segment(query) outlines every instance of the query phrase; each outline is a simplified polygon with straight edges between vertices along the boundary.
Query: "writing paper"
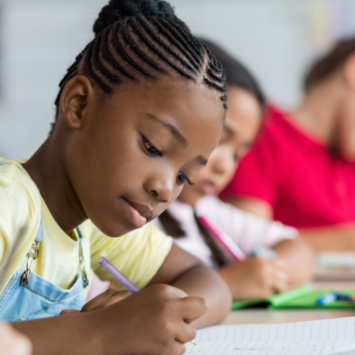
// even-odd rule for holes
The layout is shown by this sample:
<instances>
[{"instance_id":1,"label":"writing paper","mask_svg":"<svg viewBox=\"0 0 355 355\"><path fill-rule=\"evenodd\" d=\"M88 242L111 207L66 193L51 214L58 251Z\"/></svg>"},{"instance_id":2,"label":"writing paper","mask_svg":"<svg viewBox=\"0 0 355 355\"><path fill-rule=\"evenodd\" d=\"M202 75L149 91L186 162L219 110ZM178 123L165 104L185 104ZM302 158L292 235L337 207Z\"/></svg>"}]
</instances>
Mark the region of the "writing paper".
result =
<instances>
[{"instance_id":1,"label":"writing paper","mask_svg":"<svg viewBox=\"0 0 355 355\"><path fill-rule=\"evenodd\" d=\"M221 326L211 327L198 331L195 341L197 345L188 344L185 355L203 354L208 355L297 355L303 354L308 355L330 355L342 351L353 349L355 350L355 317L344 318L325 320L290 323L267 325L243 325Z\"/></svg>"}]
</instances>

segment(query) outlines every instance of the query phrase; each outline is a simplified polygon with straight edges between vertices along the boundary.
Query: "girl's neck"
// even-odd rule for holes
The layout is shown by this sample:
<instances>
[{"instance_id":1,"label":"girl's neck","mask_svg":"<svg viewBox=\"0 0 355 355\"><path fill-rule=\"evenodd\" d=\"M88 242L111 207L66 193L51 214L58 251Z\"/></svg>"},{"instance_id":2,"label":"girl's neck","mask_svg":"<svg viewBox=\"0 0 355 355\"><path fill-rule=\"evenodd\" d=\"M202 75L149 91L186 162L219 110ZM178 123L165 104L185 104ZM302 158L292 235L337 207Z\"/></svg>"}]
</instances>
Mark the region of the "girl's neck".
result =
<instances>
[{"instance_id":1,"label":"girl's neck","mask_svg":"<svg viewBox=\"0 0 355 355\"><path fill-rule=\"evenodd\" d=\"M337 78L333 78L324 83L323 83L312 89L305 97L301 103L293 112L293 118L297 123L317 137L322 141L329 146L332 145L336 131L336 123L342 94L344 89L342 83Z\"/></svg>"},{"instance_id":2,"label":"girl's neck","mask_svg":"<svg viewBox=\"0 0 355 355\"><path fill-rule=\"evenodd\" d=\"M53 217L60 227L67 233L71 231L84 222L87 218L80 202L72 186L69 178L66 172L65 164L58 149L54 145L49 138L39 149L23 166L36 184L39 190L41 195L49 209Z\"/></svg>"}]
</instances>

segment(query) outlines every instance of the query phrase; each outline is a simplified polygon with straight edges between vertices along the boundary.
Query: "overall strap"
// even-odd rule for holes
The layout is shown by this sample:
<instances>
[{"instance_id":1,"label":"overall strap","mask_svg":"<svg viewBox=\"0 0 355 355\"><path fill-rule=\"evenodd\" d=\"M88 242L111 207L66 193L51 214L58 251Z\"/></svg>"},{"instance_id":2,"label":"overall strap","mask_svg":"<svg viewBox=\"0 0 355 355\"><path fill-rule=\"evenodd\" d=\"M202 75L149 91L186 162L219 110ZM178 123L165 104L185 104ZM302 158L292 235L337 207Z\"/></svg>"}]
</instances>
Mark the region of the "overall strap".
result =
<instances>
[{"instance_id":1,"label":"overall strap","mask_svg":"<svg viewBox=\"0 0 355 355\"><path fill-rule=\"evenodd\" d=\"M89 279L87 275L85 264L85 259L84 255L83 242L84 239L79 227L77 228L76 228L78 236L79 236L79 260L81 269L83 284L83 288L85 289L89 284Z\"/></svg>"},{"instance_id":2,"label":"overall strap","mask_svg":"<svg viewBox=\"0 0 355 355\"><path fill-rule=\"evenodd\" d=\"M33 242L27 254L26 255L27 259L26 266L26 271L22 274L21 279L21 285L24 286L29 284L31 277L31 269L33 261L36 260L39 254L39 249L41 241L42 243L43 238L43 234L42 217L40 223L34 242L33 240Z\"/></svg>"},{"instance_id":3,"label":"overall strap","mask_svg":"<svg viewBox=\"0 0 355 355\"><path fill-rule=\"evenodd\" d=\"M36 235L35 240L38 244L42 242L43 238L43 233L42 218L41 219L40 224Z\"/></svg>"}]
</instances>

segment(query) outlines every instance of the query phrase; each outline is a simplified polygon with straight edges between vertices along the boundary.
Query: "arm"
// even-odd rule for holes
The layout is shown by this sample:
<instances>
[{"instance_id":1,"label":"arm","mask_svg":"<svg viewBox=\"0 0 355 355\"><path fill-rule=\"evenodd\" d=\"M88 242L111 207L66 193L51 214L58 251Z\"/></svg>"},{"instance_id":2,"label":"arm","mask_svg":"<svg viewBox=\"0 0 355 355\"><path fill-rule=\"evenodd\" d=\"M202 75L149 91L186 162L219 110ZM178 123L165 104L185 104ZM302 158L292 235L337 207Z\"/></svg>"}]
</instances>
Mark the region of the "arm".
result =
<instances>
[{"instance_id":1,"label":"arm","mask_svg":"<svg viewBox=\"0 0 355 355\"><path fill-rule=\"evenodd\" d=\"M286 272L288 276L289 283L291 286L297 286L301 284L310 280L313 274L314 270L314 252L310 244L307 243L307 241L300 238L297 238L293 240L285 240L280 242L273 246L273 250L278 254L279 258L283 261Z\"/></svg>"},{"instance_id":2,"label":"arm","mask_svg":"<svg viewBox=\"0 0 355 355\"><path fill-rule=\"evenodd\" d=\"M255 198L251 197L245 197L239 196L241 197L234 196L236 197L229 196L224 199L225 202L230 204L242 210L253 214L257 216L271 220L273 217L273 210L271 206L266 202L260 199Z\"/></svg>"},{"instance_id":3,"label":"arm","mask_svg":"<svg viewBox=\"0 0 355 355\"><path fill-rule=\"evenodd\" d=\"M57 355L61 354L72 355L80 354L93 355L102 355L108 353L123 354L171 353L182 354L185 350L184 343L192 340L195 336L195 327L199 327L213 324L223 319L230 309L231 302L229 290L225 284L213 270L203 265L196 259L176 246L173 246L172 250L148 287L128 297L121 301L100 309L89 312L79 313L71 313L57 317L14 323L15 328L25 334L32 340L34 347L34 355L49 354ZM176 287L159 284L163 282L170 283ZM136 340L139 333L139 341Z\"/></svg>"},{"instance_id":4,"label":"arm","mask_svg":"<svg viewBox=\"0 0 355 355\"><path fill-rule=\"evenodd\" d=\"M300 236L305 238L309 244L313 247L315 251L348 251L355 250L355 225L338 226L319 228L308 229L304 229L300 230Z\"/></svg>"},{"instance_id":5,"label":"arm","mask_svg":"<svg viewBox=\"0 0 355 355\"><path fill-rule=\"evenodd\" d=\"M97 355L112 353L124 355L128 353L140 354L169 352L178 354L182 354L185 350L183 343L190 341L195 337L195 328L213 324L222 320L230 309L231 302L229 290L225 284L213 270L204 265L198 260L174 245L167 257L148 287L120 301L103 308L89 312L77 313L70 313L62 316L14 323L14 327L32 340L34 347L34 355L59 354L74 355L78 354ZM171 283L174 287L160 284L164 282ZM139 342L136 341L139 333Z\"/></svg>"},{"instance_id":6,"label":"arm","mask_svg":"<svg viewBox=\"0 0 355 355\"><path fill-rule=\"evenodd\" d=\"M184 291L190 296L198 296L205 299L207 307L207 312L193 323L198 328L203 327L221 322L227 315L231 308L231 294L226 284L218 274L212 269L190 254L186 252L174 244L170 253L161 268L152 280L150 284L165 283L172 285Z\"/></svg>"}]
</instances>

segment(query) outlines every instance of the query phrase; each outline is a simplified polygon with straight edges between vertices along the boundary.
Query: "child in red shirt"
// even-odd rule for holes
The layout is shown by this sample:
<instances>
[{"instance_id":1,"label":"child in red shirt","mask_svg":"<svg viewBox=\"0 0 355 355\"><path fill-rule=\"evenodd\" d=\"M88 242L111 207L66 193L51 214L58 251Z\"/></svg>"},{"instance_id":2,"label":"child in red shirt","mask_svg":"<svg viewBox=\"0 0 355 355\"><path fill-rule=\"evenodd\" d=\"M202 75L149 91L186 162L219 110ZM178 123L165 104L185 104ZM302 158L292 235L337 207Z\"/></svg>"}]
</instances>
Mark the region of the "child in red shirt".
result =
<instances>
[{"instance_id":1,"label":"child in red shirt","mask_svg":"<svg viewBox=\"0 0 355 355\"><path fill-rule=\"evenodd\" d=\"M273 218L289 225L299 228L316 228L309 232L309 239L316 248L338 250L355 248L355 76L355 38L338 43L330 53L312 67L305 80L306 95L300 106L292 113L287 113L273 106L269 111L265 127L254 147L241 164L231 183L221 196L238 207L268 218ZM318 228L334 226L341 224L343 228ZM334 234L345 236L335 239Z\"/></svg>"}]
</instances>

